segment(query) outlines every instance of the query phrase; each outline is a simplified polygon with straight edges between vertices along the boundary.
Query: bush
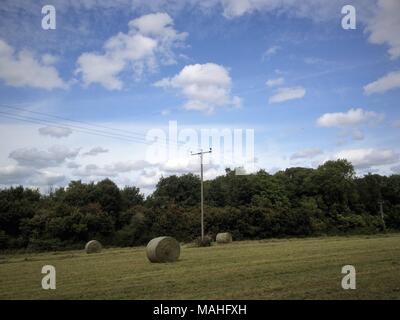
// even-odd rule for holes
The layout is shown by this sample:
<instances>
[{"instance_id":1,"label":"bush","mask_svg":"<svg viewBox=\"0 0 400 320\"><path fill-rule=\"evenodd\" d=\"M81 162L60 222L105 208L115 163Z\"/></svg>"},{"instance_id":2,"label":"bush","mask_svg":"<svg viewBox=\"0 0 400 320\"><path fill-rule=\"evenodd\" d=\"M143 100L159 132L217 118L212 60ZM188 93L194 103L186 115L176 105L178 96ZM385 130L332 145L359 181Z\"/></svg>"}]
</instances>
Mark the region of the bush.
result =
<instances>
[{"instance_id":1,"label":"bush","mask_svg":"<svg viewBox=\"0 0 400 320\"><path fill-rule=\"evenodd\" d=\"M6 249L8 244L8 237L6 233L2 230L0 230L0 250Z\"/></svg>"},{"instance_id":2,"label":"bush","mask_svg":"<svg viewBox=\"0 0 400 320\"><path fill-rule=\"evenodd\" d=\"M212 245L212 237L210 236L204 236L204 238L199 237L195 239L194 243L196 247L208 247Z\"/></svg>"}]
</instances>

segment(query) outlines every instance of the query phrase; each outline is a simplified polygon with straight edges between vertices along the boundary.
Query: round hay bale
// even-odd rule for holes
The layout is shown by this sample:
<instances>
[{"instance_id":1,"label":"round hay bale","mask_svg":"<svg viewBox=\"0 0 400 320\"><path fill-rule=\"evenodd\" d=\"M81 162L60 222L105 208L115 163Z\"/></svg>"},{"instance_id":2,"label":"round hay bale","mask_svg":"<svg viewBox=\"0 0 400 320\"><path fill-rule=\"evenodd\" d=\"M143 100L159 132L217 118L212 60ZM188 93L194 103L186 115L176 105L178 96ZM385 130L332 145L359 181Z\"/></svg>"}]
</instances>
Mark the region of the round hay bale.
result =
<instances>
[{"instance_id":1,"label":"round hay bale","mask_svg":"<svg viewBox=\"0 0 400 320\"><path fill-rule=\"evenodd\" d=\"M102 248L102 246L100 242L96 240L92 240L86 243L85 248L86 253L90 254L93 253L97 253L101 252Z\"/></svg>"},{"instance_id":2,"label":"round hay bale","mask_svg":"<svg viewBox=\"0 0 400 320\"><path fill-rule=\"evenodd\" d=\"M233 241L231 233L227 233L229 232L225 233L218 233L216 237L216 242L219 243L229 243Z\"/></svg>"},{"instance_id":3,"label":"round hay bale","mask_svg":"<svg viewBox=\"0 0 400 320\"><path fill-rule=\"evenodd\" d=\"M176 239L166 236L158 237L151 240L148 244L146 248L147 256L150 262L172 262L178 260L180 253L180 245Z\"/></svg>"}]
</instances>

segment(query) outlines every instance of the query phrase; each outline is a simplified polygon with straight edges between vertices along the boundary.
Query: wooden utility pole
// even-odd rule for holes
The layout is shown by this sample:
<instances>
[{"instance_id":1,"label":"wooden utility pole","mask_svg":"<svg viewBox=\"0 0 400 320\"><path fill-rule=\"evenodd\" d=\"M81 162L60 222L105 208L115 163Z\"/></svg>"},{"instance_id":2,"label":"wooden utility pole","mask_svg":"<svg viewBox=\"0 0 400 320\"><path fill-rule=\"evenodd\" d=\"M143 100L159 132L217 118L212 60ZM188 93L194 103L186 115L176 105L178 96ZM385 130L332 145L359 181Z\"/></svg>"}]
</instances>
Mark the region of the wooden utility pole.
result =
<instances>
[{"instance_id":1,"label":"wooden utility pole","mask_svg":"<svg viewBox=\"0 0 400 320\"><path fill-rule=\"evenodd\" d=\"M381 218L383 227L384 232L386 229L386 225L384 219L383 205L383 201L382 200L378 202L379 204Z\"/></svg>"},{"instance_id":2,"label":"wooden utility pole","mask_svg":"<svg viewBox=\"0 0 400 320\"><path fill-rule=\"evenodd\" d=\"M203 242L204 238L204 208L203 199L204 195L203 182L203 155L212 152L212 150L210 147L209 151L204 151L203 153L202 149L197 153L191 153L191 155L198 155L200 156L200 160L201 178L201 239Z\"/></svg>"}]
</instances>

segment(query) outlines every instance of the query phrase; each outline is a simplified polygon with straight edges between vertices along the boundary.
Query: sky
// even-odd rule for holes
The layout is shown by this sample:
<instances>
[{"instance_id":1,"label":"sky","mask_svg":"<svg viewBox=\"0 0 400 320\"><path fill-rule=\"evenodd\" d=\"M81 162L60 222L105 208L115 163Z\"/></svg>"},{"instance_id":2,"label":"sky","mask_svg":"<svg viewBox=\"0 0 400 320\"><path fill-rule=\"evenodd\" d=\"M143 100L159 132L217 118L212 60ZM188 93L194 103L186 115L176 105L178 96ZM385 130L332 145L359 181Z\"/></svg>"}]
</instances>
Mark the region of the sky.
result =
<instances>
[{"instance_id":1,"label":"sky","mask_svg":"<svg viewBox=\"0 0 400 320\"><path fill-rule=\"evenodd\" d=\"M87 0L42 1L4 0L0 8L0 186L23 185L47 190L51 187L66 186L71 180L98 181L108 177L120 186L135 185L148 195L161 177L173 174L199 173L199 157L189 153L213 148L213 153L204 155L206 180L223 173L226 167L243 167L247 173L263 168L271 173L290 167L317 167L328 160L346 159L352 162L359 176L369 172L387 175L400 173L400 0L329 0L191 0L187 1ZM356 29L343 29L343 5L355 7ZM41 10L47 4L55 8L55 29L43 29L42 22L49 12ZM210 131L219 138L208 138Z\"/></svg>"}]
</instances>

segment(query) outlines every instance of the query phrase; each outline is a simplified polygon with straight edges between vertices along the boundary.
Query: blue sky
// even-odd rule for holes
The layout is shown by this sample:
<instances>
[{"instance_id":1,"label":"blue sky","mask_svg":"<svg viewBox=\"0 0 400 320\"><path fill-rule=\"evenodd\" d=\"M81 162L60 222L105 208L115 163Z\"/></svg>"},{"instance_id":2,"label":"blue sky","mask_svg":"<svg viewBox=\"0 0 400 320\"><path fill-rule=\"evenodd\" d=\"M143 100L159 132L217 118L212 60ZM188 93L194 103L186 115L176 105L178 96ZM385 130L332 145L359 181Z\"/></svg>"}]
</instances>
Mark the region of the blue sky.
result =
<instances>
[{"instance_id":1,"label":"blue sky","mask_svg":"<svg viewBox=\"0 0 400 320\"><path fill-rule=\"evenodd\" d=\"M24 184L43 188L49 185L64 185L71 179L94 181L109 176L120 185L136 184L149 193L159 177L174 173L197 172L197 160L188 154L151 163L145 156L147 143L104 137L110 133L138 137L143 141L150 129L168 130L169 121L177 121L179 129L253 129L256 168L264 168L271 172L293 166L315 167L329 159L346 158L352 162L360 175L369 172L391 174L400 172L399 146L400 126L399 98L400 93L400 2L393 0L376 0L346 2L313 0L304 1L270 0L147 1L123 0L116 3L108 1L9 1L3 2L0 13L0 129L2 137L9 137L0 142L0 185ZM51 3L56 9L56 30L42 30L41 25L41 7ZM356 30L344 30L341 26L343 4L351 4L356 8L357 26ZM212 162L206 169L207 179L220 174L229 163Z\"/></svg>"}]
</instances>

